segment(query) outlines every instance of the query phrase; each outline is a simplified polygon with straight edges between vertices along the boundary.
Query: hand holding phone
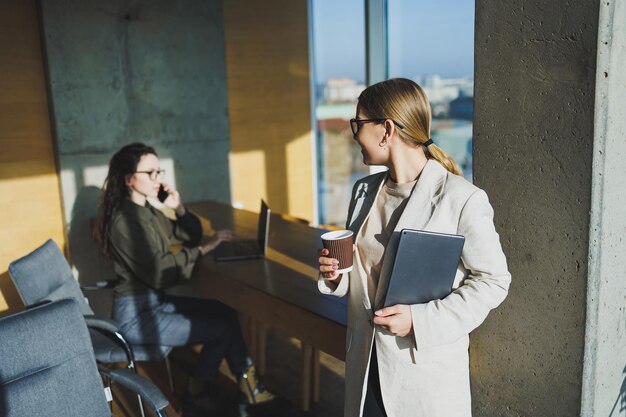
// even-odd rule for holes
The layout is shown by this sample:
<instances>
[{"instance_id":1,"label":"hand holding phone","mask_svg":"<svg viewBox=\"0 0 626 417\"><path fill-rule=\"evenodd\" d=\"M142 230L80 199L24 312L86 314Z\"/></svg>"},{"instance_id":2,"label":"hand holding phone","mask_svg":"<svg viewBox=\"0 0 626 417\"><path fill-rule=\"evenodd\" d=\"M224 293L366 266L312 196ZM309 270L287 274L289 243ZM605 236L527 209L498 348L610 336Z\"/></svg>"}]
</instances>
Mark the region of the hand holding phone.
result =
<instances>
[{"instance_id":1,"label":"hand holding phone","mask_svg":"<svg viewBox=\"0 0 626 417\"><path fill-rule=\"evenodd\" d=\"M181 202L179 193L175 190L166 184L161 184L157 195L157 199L167 207L176 211L177 215L181 216L185 214L185 209Z\"/></svg>"},{"instance_id":2,"label":"hand holding phone","mask_svg":"<svg viewBox=\"0 0 626 417\"><path fill-rule=\"evenodd\" d=\"M165 190L163 185L162 183L159 189L157 199L162 203L169 197L169 193L166 191Z\"/></svg>"}]
</instances>

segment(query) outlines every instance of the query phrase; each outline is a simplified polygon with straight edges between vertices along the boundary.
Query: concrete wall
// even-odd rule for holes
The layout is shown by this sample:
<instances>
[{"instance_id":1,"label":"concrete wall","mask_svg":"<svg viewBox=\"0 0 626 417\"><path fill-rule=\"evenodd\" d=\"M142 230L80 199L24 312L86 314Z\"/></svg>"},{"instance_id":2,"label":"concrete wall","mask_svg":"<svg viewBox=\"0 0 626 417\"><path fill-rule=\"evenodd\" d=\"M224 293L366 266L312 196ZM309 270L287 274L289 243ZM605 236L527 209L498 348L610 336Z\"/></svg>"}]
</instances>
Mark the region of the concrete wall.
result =
<instances>
[{"instance_id":1,"label":"concrete wall","mask_svg":"<svg viewBox=\"0 0 626 417\"><path fill-rule=\"evenodd\" d=\"M61 172L65 216L70 228L70 244L72 259L79 269L86 269L91 280L104 278L101 265L90 268L97 252L94 246L83 245L90 242L88 219L96 215L96 199L104 178L110 156L123 145L133 141L143 141L155 147L167 172L166 179L175 183L185 201L211 199L230 202L230 192L228 171L229 133L222 5L220 1L191 0L183 2L160 0L146 2L123 0L103 1L93 0L45 0L41 5Z\"/></svg>"},{"instance_id":2,"label":"concrete wall","mask_svg":"<svg viewBox=\"0 0 626 417\"><path fill-rule=\"evenodd\" d=\"M599 1L578 2L565 0L509 2L505 5L495 0L476 0L475 70L474 171L476 184L486 190L494 207L496 227L500 234L513 279L508 299L472 336L471 361L475 416L576 416L580 413L585 333L587 283L594 127L594 104Z\"/></svg>"},{"instance_id":3,"label":"concrete wall","mask_svg":"<svg viewBox=\"0 0 626 417\"><path fill-rule=\"evenodd\" d=\"M594 147L589 263L589 276L587 302L587 315L581 416L626 416L626 279L626 195L626 107L624 103L626 92L626 1L601 1L600 12L596 85Z\"/></svg>"}]
</instances>

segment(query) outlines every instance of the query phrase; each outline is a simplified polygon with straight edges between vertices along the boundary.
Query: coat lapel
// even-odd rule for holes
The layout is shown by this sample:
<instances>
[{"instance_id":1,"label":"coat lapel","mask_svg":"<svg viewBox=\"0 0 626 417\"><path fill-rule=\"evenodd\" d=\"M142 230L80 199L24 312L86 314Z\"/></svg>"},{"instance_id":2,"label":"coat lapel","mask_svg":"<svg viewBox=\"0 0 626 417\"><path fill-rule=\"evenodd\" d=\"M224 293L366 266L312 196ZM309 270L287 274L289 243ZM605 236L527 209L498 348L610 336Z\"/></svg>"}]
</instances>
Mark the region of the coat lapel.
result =
<instances>
[{"instance_id":1,"label":"coat lapel","mask_svg":"<svg viewBox=\"0 0 626 417\"><path fill-rule=\"evenodd\" d=\"M374 176L368 177L361 182L357 187L356 193L353 198L352 209L349 213L349 218L348 227L354 234L354 241L356 242L360 232L371 211L374 206L375 201L388 175L387 171ZM365 308L371 311L370 300L367 289L368 288L367 277L360 274L358 268L358 250L354 257L355 268L354 277L359 279L363 293L363 301Z\"/></svg>"},{"instance_id":2,"label":"coat lapel","mask_svg":"<svg viewBox=\"0 0 626 417\"><path fill-rule=\"evenodd\" d=\"M416 185L387 245L384 256L382 268L377 287L374 305L377 308L381 308L384 295L385 295L388 284L389 277L397 249L401 230L406 228L418 230L422 230L426 228L441 195L447 175L447 170L440 164L436 161L430 159L425 166Z\"/></svg>"}]
</instances>

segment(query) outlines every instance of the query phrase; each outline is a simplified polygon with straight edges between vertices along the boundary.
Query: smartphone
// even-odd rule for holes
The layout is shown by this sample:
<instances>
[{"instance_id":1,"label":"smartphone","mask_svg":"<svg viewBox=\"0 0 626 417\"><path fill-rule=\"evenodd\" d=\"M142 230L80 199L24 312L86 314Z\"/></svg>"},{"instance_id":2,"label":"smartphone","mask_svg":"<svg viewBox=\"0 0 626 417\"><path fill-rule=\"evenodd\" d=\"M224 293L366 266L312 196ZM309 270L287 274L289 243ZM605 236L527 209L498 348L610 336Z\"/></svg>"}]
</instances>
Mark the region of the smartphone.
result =
<instances>
[{"instance_id":1,"label":"smartphone","mask_svg":"<svg viewBox=\"0 0 626 417\"><path fill-rule=\"evenodd\" d=\"M162 184L159 189L157 199L162 203L168 198L169 194L169 193L164 190L164 186Z\"/></svg>"}]
</instances>

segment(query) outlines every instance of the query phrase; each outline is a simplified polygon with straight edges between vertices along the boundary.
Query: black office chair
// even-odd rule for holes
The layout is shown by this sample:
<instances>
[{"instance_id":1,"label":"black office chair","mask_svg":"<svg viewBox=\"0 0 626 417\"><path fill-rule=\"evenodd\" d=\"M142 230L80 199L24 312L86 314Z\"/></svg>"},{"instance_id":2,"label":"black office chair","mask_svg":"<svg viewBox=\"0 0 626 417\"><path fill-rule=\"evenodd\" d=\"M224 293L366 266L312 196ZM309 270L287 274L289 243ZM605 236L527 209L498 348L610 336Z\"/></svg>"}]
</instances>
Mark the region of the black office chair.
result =
<instances>
[{"instance_id":1,"label":"black office chair","mask_svg":"<svg viewBox=\"0 0 626 417\"><path fill-rule=\"evenodd\" d=\"M36 306L25 311L0 319L0 415L7 417L46 416L82 417L111 417L111 412L99 373L87 327L77 304L73 299L67 299ZM102 368L104 377L139 394L158 417L166 417L167 399L151 382L126 368L112 369Z\"/></svg>"},{"instance_id":2,"label":"black office chair","mask_svg":"<svg viewBox=\"0 0 626 417\"><path fill-rule=\"evenodd\" d=\"M174 385L168 356L172 349L171 347L150 345L129 345L119 330L119 326L114 320L96 316L87 303L81 290L71 271L70 267L60 249L51 239L29 254L9 264L9 273L26 307L46 300L51 301L67 298L73 298L77 303L89 328L89 333L91 338L96 359L100 363L110 363L127 362L128 369L135 369L135 361L153 361L164 360L166 367L170 388L174 393Z\"/></svg>"}]
</instances>

